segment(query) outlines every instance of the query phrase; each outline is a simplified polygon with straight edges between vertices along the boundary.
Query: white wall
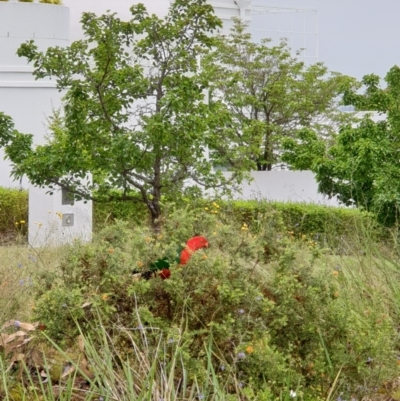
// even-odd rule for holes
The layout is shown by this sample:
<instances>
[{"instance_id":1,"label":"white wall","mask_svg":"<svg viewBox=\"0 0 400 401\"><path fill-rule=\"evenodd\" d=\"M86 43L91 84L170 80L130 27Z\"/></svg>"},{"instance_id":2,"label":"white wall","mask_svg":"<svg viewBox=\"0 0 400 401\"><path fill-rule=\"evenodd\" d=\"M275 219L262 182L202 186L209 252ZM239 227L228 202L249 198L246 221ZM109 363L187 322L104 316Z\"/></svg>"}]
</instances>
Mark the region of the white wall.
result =
<instances>
[{"instance_id":1,"label":"white wall","mask_svg":"<svg viewBox=\"0 0 400 401\"><path fill-rule=\"evenodd\" d=\"M253 200L269 200L278 201L314 203L324 205L335 206L339 206L339 201L335 198L330 199L318 192L318 185L315 179L314 173L310 171L255 171L251 173L253 180L249 183L244 183L241 187L241 191L234 194L234 199ZM223 173L228 176L230 173Z\"/></svg>"},{"instance_id":2,"label":"white wall","mask_svg":"<svg viewBox=\"0 0 400 401\"><path fill-rule=\"evenodd\" d=\"M63 0L64 5L70 8L70 22L71 42L82 38L82 31L80 22L81 16L83 12L93 12L98 15L105 14L107 10L117 14L123 20L129 20L132 16L129 10L130 7L135 4L141 3L145 4L150 14L154 13L160 16L163 16L167 13L169 5L169 0L89 0Z\"/></svg>"},{"instance_id":3,"label":"white wall","mask_svg":"<svg viewBox=\"0 0 400 401\"><path fill-rule=\"evenodd\" d=\"M209 0L209 2L214 8L215 13L223 22L223 26L222 33L228 35L233 24L232 17L240 18L247 22L251 22L251 12L250 6L252 2L251 0Z\"/></svg>"},{"instance_id":4,"label":"white wall","mask_svg":"<svg viewBox=\"0 0 400 401\"><path fill-rule=\"evenodd\" d=\"M20 44L32 39L36 42L40 49L44 50L50 46L65 46L69 44L69 9L65 7L46 4L7 2L0 2L0 110L13 118L17 130L34 135L35 143L43 143L45 132L46 117L51 115L53 107L59 107L61 95L55 87L54 81L46 80L36 81L32 75L33 68L27 64L26 59L17 57L16 52ZM9 175L10 171L9 162L3 161L4 153L0 149L0 186L19 186L19 182L13 182ZM22 184L27 187L27 180Z\"/></svg>"},{"instance_id":5,"label":"white wall","mask_svg":"<svg viewBox=\"0 0 400 401\"><path fill-rule=\"evenodd\" d=\"M132 16L129 9L133 4L144 3L147 9L150 14L154 13L162 17L166 15L169 7L173 0L81 0L63 0L63 4L70 8L71 20L70 30L71 34L71 40L73 41L81 38L82 32L80 21L83 12L88 11L98 14L104 14L108 10L117 13L120 18L124 20L129 20ZM224 21L224 27L223 32L228 33L232 24L231 17L242 17L249 22L251 18L250 8L251 0L209 0L209 2L214 8L216 15Z\"/></svg>"},{"instance_id":6,"label":"white wall","mask_svg":"<svg viewBox=\"0 0 400 401\"><path fill-rule=\"evenodd\" d=\"M58 108L61 102L59 93L54 88L48 87L41 87L23 86L17 87L7 86L3 83L2 87L0 82L0 111L13 117L17 129L21 132L34 134L34 144L42 144L44 141L44 136L46 132L46 119L51 115L53 107ZM20 186L20 183L15 181L10 177L11 167L9 161L3 160L4 156L4 151L0 148L0 186L7 187L13 187ZM27 189L28 183L27 179L23 179L21 186Z\"/></svg>"},{"instance_id":7,"label":"white wall","mask_svg":"<svg viewBox=\"0 0 400 401\"><path fill-rule=\"evenodd\" d=\"M40 188L29 185L29 218L28 241L30 245L34 247L57 246L62 244L71 243L76 240L89 241L92 235L92 202L85 203L81 201L76 202L72 205L62 205L62 194L61 190L56 190L53 195L48 195L48 188ZM62 216L66 217L68 214L73 216L73 225L67 226L63 226L63 221Z\"/></svg>"}]
</instances>

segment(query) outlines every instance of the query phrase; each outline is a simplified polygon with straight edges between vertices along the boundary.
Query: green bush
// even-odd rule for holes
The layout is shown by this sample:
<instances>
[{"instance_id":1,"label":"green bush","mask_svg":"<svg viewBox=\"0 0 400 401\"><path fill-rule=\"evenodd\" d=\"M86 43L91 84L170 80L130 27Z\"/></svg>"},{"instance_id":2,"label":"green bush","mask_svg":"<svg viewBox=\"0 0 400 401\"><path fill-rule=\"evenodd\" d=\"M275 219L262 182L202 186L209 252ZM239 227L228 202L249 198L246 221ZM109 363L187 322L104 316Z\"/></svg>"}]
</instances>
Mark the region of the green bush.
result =
<instances>
[{"instance_id":1,"label":"green bush","mask_svg":"<svg viewBox=\"0 0 400 401\"><path fill-rule=\"evenodd\" d=\"M76 322L84 333L94 338L100 329L108 334L121 360L130 360L132 349L129 345L134 338L137 343L145 339L146 352L160 352L160 337L167 343L159 359L168 361L172 352L168 345L178 344L182 361L187 370L187 381L201 384L206 380L207 364L212 363L220 379L227 382L227 391L240 383L249 399L255 399L254 394L265 394L268 399L279 398L282 390L290 385L303 393L303 399L326 398L330 389L361 398L387 380L391 380L397 375L396 324L388 312L387 286L379 287L367 281L363 283L364 293L360 294L360 283L328 265L326 260L319 262L322 250L317 245L310 249L306 243L294 240L284 229L275 211L258 212L257 218L245 223L230 218L218 203L195 210L171 210L165 218L162 232L155 235L146 228L119 222L100 231L91 244L74 244L59 270L41 277L37 284L38 296L35 306L35 318L44 323L47 335L66 346L74 343L79 333ZM194 234L206 235L211 248L196 252L188 264L182 268L172 263L170 279L135 280L131 273L136 268L146 270L151 262L161 257L175 258L177 247ZM207 344L212 348L211 362L206 352ZM181 381L180 371L177 367L175 382Z\"/></svg>"},{"instance_id":2,"label":"green bush","mask_svg":"<svg viewBox=\"0 0 400 401\"><path fill-rule=\"evenodd\" d=\"M147 208L138 196L137 201L118 201L98 202L94 202L93 209L93 219L94 231L96 232L116 220L121 220L129 222L133 224L141 224L146 221L148 221L148 213Z\"/></svg>"},{"instance_id":3,"label":"green bush","mask_svg":"<svg viewBox=\"0 0 400 401\"><path fill-rule=\"evenodd\" d=\"M64 4L62 2L62 0L41 0L38 2L42 3L51 4L60 5ZM17 0L20 2L32 2L35 0ZM6 2L10 0L8 0L0 0L1 1Z\"/></svg>"},{"instance_id":4,"label":"green bush","mask_svg":"<svg viewBox=\"0 0 400 401\"><path fill-rule=\"evenodd\" d=\"M268 212L272 219L276 220L276 224L282 224L286 227L286 231L291 232L294 237L299 238L305 236L324 245L337 249L350 248L359 243L361 238L368 236L374 240L387 239L385 229L377 223L373 214L364 212L356 209L333 207L304 203L244 201L232 201L228 202L219 202L220 208L228 218L249 224L257 221L258 215ZM147 210L138 198L138 202L115 202L95 203L93 216L95 231L104 226L105 223L114 221L116 219L127 221L137 224L148 219ZM179 206L194 210L214 209L212 201L199 200L195 201L188 201Z\"/></svg>"},{"instance_id":5,"label":"green bush","mask_svg":"<svg viewBox=\"0 0 400 401\"><path fill-rule=\"evenodd\" d=\"M28 192L24 190L0 187L0 234L4 235L12 233L25 233L26 231L28 219Z\"/></svg>"},{"instance_id":6,"label":"green bush","mask_svg":"<svg viewBox=\"0 0 400 401\"><path fill-rule=\"evenodd\" d=\"M272 209L280 216L287 231L295 237L300 238L305 235L307 237L325 245L336 249L345 247L350 248L364 245L360 242L368 237L374 240L386 239L386 232L382 226L378 224L373 214L364 212L357 209L323 206L321 205L302 203L266 202L248 201L235 201L228 207L233 215L244 221L250 221L257 218L257 214Z\"/></svg>"},{"instance_id":7,"label":"green bush","mask_svg":"<svg viewBox=\"0 0 400 401\"><path fill-rule=\"evenodd\" d=\"M40 3L53 4L58 5L62 5L62 3L63 5L62 0L40 0Z\"/></svg>"},{"instance_id":8,"label":"green bush","mask_svg":"<svg viewBox=\"0 0 400 401\"><path fill-rule=\"evenodd\" d=\"M350 247L360 242L362 237L368 234L373 240L386 239L386 232L383 227L378 224L372 214L363 212L357 209L339 208L310 204L269 202L243 201L233 201L231 202L219 202L219 210L223 211L227 221L234 219L240 223L259 224L258 216L267 213L270 217L270 224L276 224L285 227L286 231L292 233L293 237L300 238L305 235L310 240L338 249L344 246ZM94 231L98 232L104 227L116 220L128 221L131 226L140 225L148 220L148 213L145 206L138 197L137 201L117 202L94 202L93 213ZM0 188L0 232L10 232L15 231L15 222L27 221L27 213L28 203L27 192L13 189ZM213 202L201 200L184 202L183 206L192 211L202 211L206 208L211 212L216 211ZM166 214L169 206L165 205ZM21 231L21 225L17 228Z\"/></svg>"}]
</instances>

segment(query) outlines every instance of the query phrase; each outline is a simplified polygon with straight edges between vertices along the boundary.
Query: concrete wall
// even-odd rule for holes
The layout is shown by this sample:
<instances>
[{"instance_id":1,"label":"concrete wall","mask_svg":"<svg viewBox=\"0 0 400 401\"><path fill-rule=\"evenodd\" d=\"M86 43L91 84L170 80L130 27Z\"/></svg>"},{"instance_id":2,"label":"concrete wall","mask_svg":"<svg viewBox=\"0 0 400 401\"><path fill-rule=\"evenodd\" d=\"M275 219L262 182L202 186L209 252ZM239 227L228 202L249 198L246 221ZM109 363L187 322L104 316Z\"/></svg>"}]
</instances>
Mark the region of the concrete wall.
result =
<instances>
[{"instance_id":1,"label":"concrete wall","mask_svg":"<svg viewBox=\"0 0 400 401\"><path fill-rule=\"evenodd\" d=\"M232 17L240 18L245 21L250 22L251 16L250 6L252 2L251 0L209 0L209 2L214 8L215 13L223 22L223 26L222 33L226 35L230 33L230 30L233 25Z\"/></svg>"},{"instance_id":2,"label":"concrete wall","mask_svg":"<svg viewBox=\"0 0 400 401\"><path fill-rule=\"evenodd\" d=\"M93 12L98 15L105 14L107 10L117 14L123 20L129 20L132 16L129 9L133 4L141 3L145 4L150 14L154 13L160 16L163 16L167 13L169 5L169 0L119 0L115 1L105 0L63 0L64 5L70 8L70 22L71 42L82 38L82 31L80 22L81 16L83 12Z\"/></svg>"},{"instance_id":3,"label":"concrete wall","mask_svg":"<svg viewBox=\"0 0 400 401\"><path fill-rule=\"evenodd\" d=\"M72 41L82 38L82 31L80 23L81 16L84 11L89 11L98 14L104 14L108 10L117 13L120 18L124 20L128 20L132 17L129 9L133 4L144 3L150 14L155 13L161 17L167 14L169 6L174 0L120 0L116 1L104 0L63 0L63 4L70 8L70 28ZM249 21L251 18L249 5L250 6L251 0L209 0L209 3L214 7L216 15L224 21L223 33L229 33L229 30L232 25L231 17L241 17Z\"/></svg>"},{"instance_id":4,"label":"concrete wall","mask_svg":"<svg viewBox=\"0 0 400 401\"><path fill-rule=\"evenodd\" d=\"M255 171L251 173L253 181L249 183L244 183L239 191L234 194L234 199L255 200L269 200L278 201L314 203L324 205L335 206L339 206L339 201L335 198L330 199L318 192L318 186L314 174L310 171ZM230 173L223 173L228 176Z\"/></svg>"},{"instance_id":5,"label":"concrete wall","mask_svg":"<svg viewBox=\"0 0 400 401\"><path fill-rule=\"evenodd\" d=\"M46 130L46 119L51 115L52 107L56 108L60 106L60 95L54 88L48 87L19 86L19 87L6 86L0 82L0 110L6 114L12 116L17 129L22 132L34 134L34 140L35 144L40 144L44 142L44 137ZM22 183L15 181L10 177L11 167L9 162L4 159L4 151L0 148L0 186L7 187L19 187L28 188L28 183L27 179L23 179Z\"/></svg>"},{"instance_id":6,"label":"concrete wall","mask_svg":"<svg viewBox=\"0 0 400 401\"><path fill-rule=\"evenodd\" d=\"M40 188L29 185L29 220L28 241L30 245L34 247L57 246L62 244L71 243L76 240L89 241L92 236L92 202L87 202L86 204L82 201L76 202L72 205L63 205L61 190L54 191L54 195L48 195L48 188ZM67 222L66 217L72 217L72 222Z\"/></svg>"}]
</instances>

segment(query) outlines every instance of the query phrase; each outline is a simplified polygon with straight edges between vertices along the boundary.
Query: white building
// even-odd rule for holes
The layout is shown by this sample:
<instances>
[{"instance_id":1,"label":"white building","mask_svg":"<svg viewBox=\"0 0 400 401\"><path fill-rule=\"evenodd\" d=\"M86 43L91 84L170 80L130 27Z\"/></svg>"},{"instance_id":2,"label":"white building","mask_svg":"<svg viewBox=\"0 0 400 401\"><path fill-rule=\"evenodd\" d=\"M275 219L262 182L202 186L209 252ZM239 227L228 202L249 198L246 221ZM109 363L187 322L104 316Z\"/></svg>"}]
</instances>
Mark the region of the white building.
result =
<instances>
[{"instance_id":1,"label":"white building","mask_svg":"<svg viewBox=\"0 0 400 401\"><path fill-rule=\"evenodd\" d=\"M12 117L18 130L25 133L32 133L35 137L36 144L42 142L45 131L46 116L51 114L52 108L60 106L60 95L56 89L54 81L44 80L36 82L31 73L33 68L27 65L26 61L16 56L16 51L22 42L33 39L42 50L50 46L67 46L69 42L69 11L67 7L42 4L20 3L10 1L8 2L0 2L0 111ZM3 152L0 148L0 186L16 186L20 183L13 182L10 177L10 168L7 162L3 162Z\"/></svg>"}]
</instances>

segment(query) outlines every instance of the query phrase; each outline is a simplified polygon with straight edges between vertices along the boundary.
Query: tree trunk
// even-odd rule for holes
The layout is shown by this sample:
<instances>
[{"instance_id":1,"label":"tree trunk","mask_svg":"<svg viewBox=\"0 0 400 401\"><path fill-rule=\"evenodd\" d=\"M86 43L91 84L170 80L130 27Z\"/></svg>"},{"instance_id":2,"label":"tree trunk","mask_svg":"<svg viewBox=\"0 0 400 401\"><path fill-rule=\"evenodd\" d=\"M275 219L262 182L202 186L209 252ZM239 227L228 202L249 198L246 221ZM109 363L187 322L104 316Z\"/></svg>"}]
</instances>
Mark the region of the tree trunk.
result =
<instances>
[{"instance_id":1,"label":"tree trunk","mask_svg":"<svg viewBox=\"0 0 400 401\"><path fill-rule=\"evenodd\" d=\"M257 167L258 171L271 171L272 169L273 163L272 165L273 157L273 150L269 140L271 134L269 131L266 135L263 154L262 159L257 162Z\"/></svg>"},{"instance_id":2,"label":"tree trunk","mask_svg":"<svg viewBox=\"0 0 400 401\"><path fill-rule=\"evenodd\" d=\"M155 234L159 234L161 231L161 219L160 221L161 214L161 210L159 202L159 198L152 198L154 199L150 201L151 209L150 207L151 217L151 227Z\"/></svg>"},{"instance_id":3,"label":"tree trunk","mask_svg":"<svg viewBox=\"0 0 400 401\"><path fill-rule=\"evenodd\" d=\"M161 221L160 223L161 211L160 203L161 197L161 156L156 156L154 164L154 179L151 203L152 215L151 213L152 219L152 228L155 233L159 234L161 230Z\"/></svg>"},{"instance_id":4,"label":"tree trunk","mask_svg":"<svg viewBox=\"0 0 400 401\"><path fill-rule=\"evenodd\" d=\"M261 162L257 161L257 171L271 171L272 169L272 164L270 163L265 162Z\"/></svg>"}]
</instances>

